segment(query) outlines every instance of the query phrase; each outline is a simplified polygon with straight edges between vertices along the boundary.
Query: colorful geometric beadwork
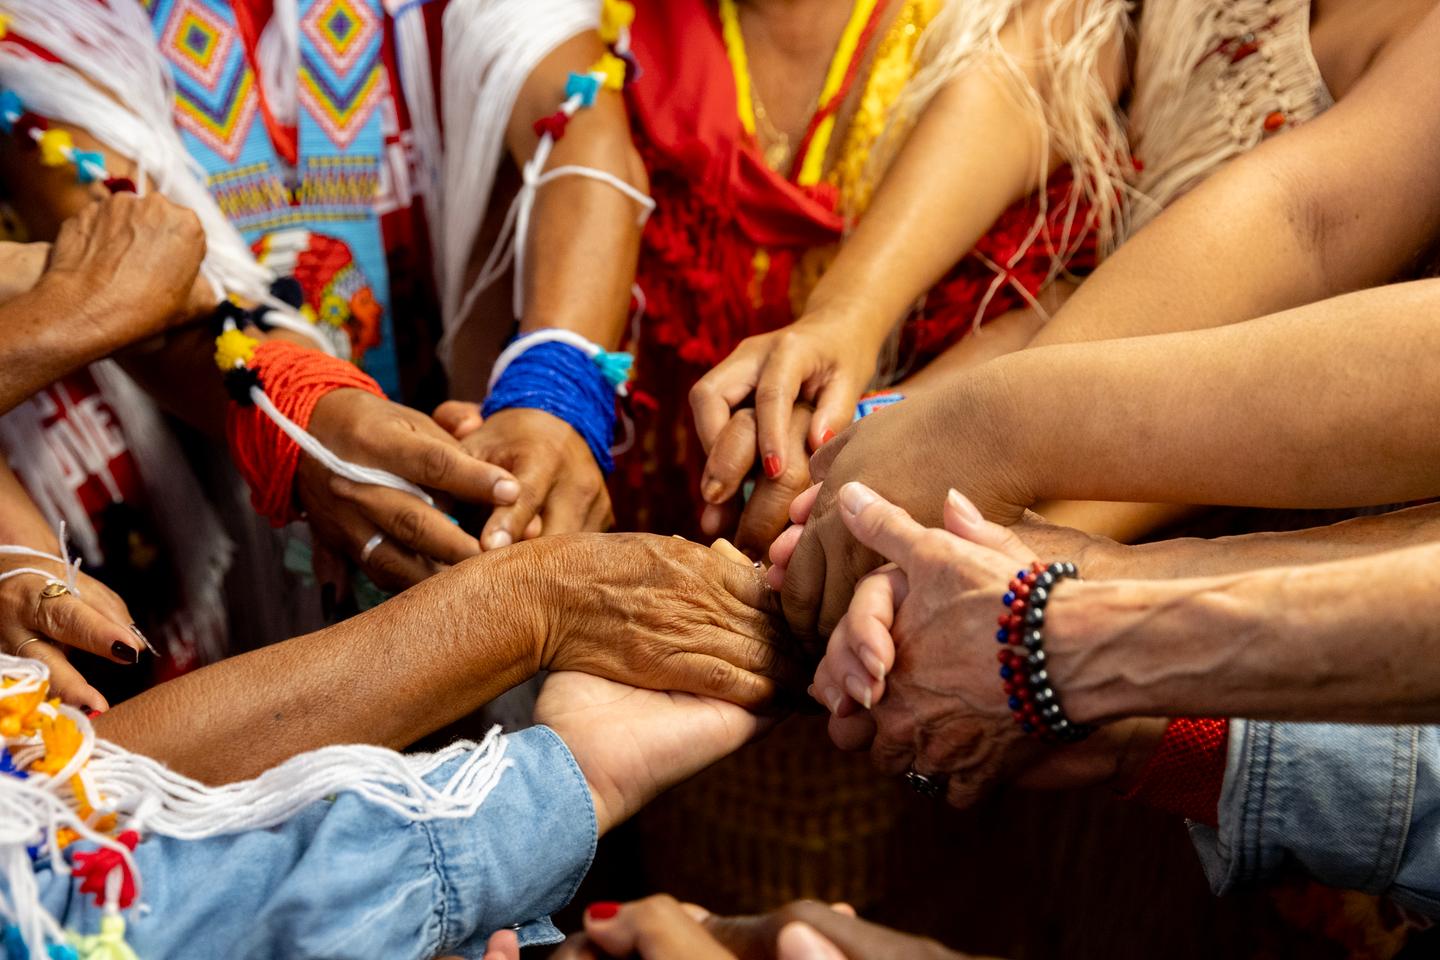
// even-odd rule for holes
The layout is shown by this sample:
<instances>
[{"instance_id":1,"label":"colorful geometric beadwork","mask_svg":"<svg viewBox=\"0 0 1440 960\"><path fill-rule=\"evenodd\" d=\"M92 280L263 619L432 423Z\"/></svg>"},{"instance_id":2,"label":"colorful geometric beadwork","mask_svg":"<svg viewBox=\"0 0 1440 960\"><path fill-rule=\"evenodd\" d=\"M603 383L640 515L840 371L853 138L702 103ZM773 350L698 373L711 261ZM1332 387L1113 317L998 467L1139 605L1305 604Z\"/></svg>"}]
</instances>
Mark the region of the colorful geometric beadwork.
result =
<instances>
[{"instance_id":1,"label":"colorful geometric beadwork","mask_svg":"<svg viewBox=\"0 0 1440 960\"><path fill-rule=\"evenodd\" d=\"M216 0L177 0L164 22L160 40L162 52L175 69L177 123L230 163L237 161L259 108L259 98L244 50L230 16L216 8Z\"/></svg>"}]
</instances>

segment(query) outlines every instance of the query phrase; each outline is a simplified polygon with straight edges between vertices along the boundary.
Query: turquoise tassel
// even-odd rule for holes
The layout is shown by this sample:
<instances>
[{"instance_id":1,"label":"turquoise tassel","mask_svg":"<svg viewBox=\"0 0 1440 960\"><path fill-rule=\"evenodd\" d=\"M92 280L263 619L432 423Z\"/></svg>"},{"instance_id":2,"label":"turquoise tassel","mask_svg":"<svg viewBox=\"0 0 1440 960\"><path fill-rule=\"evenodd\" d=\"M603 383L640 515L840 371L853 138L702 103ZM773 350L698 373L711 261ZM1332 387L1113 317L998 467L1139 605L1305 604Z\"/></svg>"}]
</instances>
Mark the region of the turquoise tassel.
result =
<instances>
[{"instance_id":1,"label":"turquoise tassel","mask_svg":"<svg viewBox=\"0 0 1440 960\"><path fill-rule=\"evenodd\" d=\"M618 388L628 380L634 359L630 353L601 351L592 358L599 368L607 382L614 388Z\"/></svg>"},{"instance_id":2,"label":"turquoise tassel","mask_svg":"<svg viewBox=\"0 0 1440 960\"><path fill-rule=\"evenodd\" d=\"M105 179L108 175L104 165L104 155L94 151L85 151L76 149L73 153L73 160L77 169L78 179L81 184L87 184L100 180Z\"/></svg>"},{"instance_id":3,"label":"turquoise tassel","mask_svg":"<svg viewBox=\"0 0 1440 960\"><path fill-rule=\"evenodd\" d=\"M0 131L9 134L13 132L14 123L24 112L23 104L17 94L9 90L0 90Z\"/></svg>"},{"instance_id":4,"label":"turquoise tassel","mask_svg":"<svg viewBox=\"0 0 1440 960\"><path fill-rule=\"evenodd\" d=\"M586 74L571 72L568 76L565 91L566 99L578 95L581 100L581 106L590 107L594 105L600 86L600 80L592 74Z\"/></svg>"}]
</instances>

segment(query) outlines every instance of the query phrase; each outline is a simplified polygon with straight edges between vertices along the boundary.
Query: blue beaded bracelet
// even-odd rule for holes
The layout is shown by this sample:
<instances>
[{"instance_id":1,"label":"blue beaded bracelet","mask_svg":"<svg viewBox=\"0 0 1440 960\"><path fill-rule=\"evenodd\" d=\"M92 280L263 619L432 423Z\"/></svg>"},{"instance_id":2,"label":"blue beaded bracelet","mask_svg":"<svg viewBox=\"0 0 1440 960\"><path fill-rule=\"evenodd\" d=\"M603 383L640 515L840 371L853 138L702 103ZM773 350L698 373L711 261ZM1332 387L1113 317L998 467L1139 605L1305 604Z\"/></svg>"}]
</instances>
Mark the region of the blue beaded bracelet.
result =
<instances>
[{"instance_id":1,"label":"blue beaded bracelet","mask_svg":"<svg viewBox=\"0 0 1440 960\"><path fill-rule=\"evenodd\" d=\"M567 343L551 341L534 344L509 361L493 385L482 409L482 415L487 418L505 409L525 408L542 410L566 422L585 440L602 472L609 474L615 467L610 450L613 445L616 421L615 387L601 366L584 351Z\"/></svg>"}]
</instances>

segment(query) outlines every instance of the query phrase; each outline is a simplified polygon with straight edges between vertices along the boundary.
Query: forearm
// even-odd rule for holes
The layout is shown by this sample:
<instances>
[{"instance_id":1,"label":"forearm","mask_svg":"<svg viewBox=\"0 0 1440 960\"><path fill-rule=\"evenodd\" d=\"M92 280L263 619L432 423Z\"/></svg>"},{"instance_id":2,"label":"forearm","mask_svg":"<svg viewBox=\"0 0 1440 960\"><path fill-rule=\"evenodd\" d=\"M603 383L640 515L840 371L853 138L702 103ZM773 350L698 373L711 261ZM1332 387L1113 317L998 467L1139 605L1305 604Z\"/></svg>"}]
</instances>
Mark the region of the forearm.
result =
<instances>
[{"instance_id":1,"label":"forearm","mask_svg":"<svg viewBox=\"0 0 1440 960\"><path fill-rule=\"evenodd\" d=\"M1038 89L1046 87L1038 48L1047 42L1064 43L1064 15L1047 25L1038 16L1052 5L1024 3L999 38L1012 64L972 63L929 103L886 172L868 209L809 299L807 311L843 311L877 330L881 338L961 258L968 253L1009 206L1029 195L1061 161L1047 146L1044 113L1025 100L1035 93L1020 89L1021 80ZM1118 39L1102 58L1106 75L1096 80L1118 87L1122 48Z\"/></svg>"},{"instance_id":2,"label":"forearm","mask_svg":"<svg viewBox=\"0 0 1440 960\"><path fill-rule=\"evenodd\" d=\"M1432 318L1440 307L1440 280L1379 288L1247 323L1212 330L1021 351L990 362L926 401L928 413L965 412L993 423L1012 446L1006 465L1023 504L1048 499L1117 500L1298 508L1319 508L1407 502L1440 491L1440 439L1432 428L1437 404L1429 362L1440 343ZM1037 416L1035 385L1044 385L1047 401ZM1218 399L1243 398L1242 407Z\"/></svg>"},{"instance_id":3,"label":"forearm","mask_svg":"<svg viewBox=\"0 0 1440 960\"><path fill-rule=\"evenodd\" d=\"M58 544L55 534L34 502L4 459L0 456L0 545L18 545L51 552L58 552Z\"/></svg>"},{"instance_id":4,"label":"forearm","mask_svg":"<svg viewBox=\"0 0 1440 960\"><path fill-rule=\"evenodd\" d=\"M475 558L430 579L366 613L325 630L217 663L152 689L114 708L96 721L99 735L207 782L227 782L253 776L298 753L335 743L368 743L398 749L470 713L535 672L540 648L531 617L539 600L530 588L524 551L518 548Z\"/></svg>"},{"instance_id":5,"label":"forearm","mask_svg":"<svg viewBox=\"0 0 1440 960\"><path fill-rule=\"evenodd\" d=\"M1389 280L1411 263L1440 230L1440 179L1435 178L1431 148L1440 133L1440 74L1433 69L1433 51L1440 38L1439 10L1377 64L1351 94L1320 118L1278 137L1219 172L1139 232L1090 278L1063 311L1036 337L1035 345L1115 338L1208 327L1253 318Z\"/></svg>"},{"instance_id":6,"label":"forearm","mask_svg":"<svg viewBox=\"0 0 1440 960\"><path fill-rule=\"evenodd\" d=\"M1117 581L1068 584L1057 591L1047 611L1047 666L1072 718L1086 723L1130 716L1225 716L1276 720L1431 724L1439 722L1440 658L1440 546L1429 544L1374 556L1300 568L1274 568L1225 577L1156 582Z\"/></svg>"},{"instance_id":7,"label":"forearm","mask_svg":"<svg viewBox=\"0 0 1440 960\"><path fill-rule=\"evenodd\" d=\"M625 329L639 249L642 210L635 200L608 184L580 176L565 176L546 185L537 192L525 259L523 332L552 326L572 330L610 349L618 346ZM565 136L554 145L546 170L573 165L607 172L644 193L649 189L644 166L633 144L623 98L615 92L602 89L593 106L579 111L569 122ZM543 61L521 91L507 135L507 143L518 167L530 159L538 145L532 122L555 111L562 100L567 74L587 72L605 50L597 36L588 34L570 40Z\"/></svg>"}]
</instances>

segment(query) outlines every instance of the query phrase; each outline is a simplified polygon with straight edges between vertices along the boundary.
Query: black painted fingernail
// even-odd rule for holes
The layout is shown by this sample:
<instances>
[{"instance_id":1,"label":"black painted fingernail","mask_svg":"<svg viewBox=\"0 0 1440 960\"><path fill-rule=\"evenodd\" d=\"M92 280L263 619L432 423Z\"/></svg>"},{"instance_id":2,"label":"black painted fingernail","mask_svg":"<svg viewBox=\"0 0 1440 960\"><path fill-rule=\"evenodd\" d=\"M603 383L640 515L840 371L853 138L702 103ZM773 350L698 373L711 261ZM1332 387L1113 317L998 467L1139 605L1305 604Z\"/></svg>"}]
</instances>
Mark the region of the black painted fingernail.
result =
<instances>
[{"instance_id":1,"label":"black painted fingernail","mask_svg":"<svg viewBox=\"0 0 1440 960\"><path fill-rule=\"evenodd\" d=\"M337 592L335 584L331 583L325 583L322 587L322 614L324 619L328 622L334 619Z\"/></svg>"},{"instance_id":2,"label":"black painted fingernail","mask_svg":"<svg viewBox=\"0 0 1440 960\"><path fill-rule=\"evenodd\" d=\"M112 654L118 659L124 662L132 664L138 662L138 651L132 647L120 641L115 641L112 645Z\"/></svg>"}]
</instances>

